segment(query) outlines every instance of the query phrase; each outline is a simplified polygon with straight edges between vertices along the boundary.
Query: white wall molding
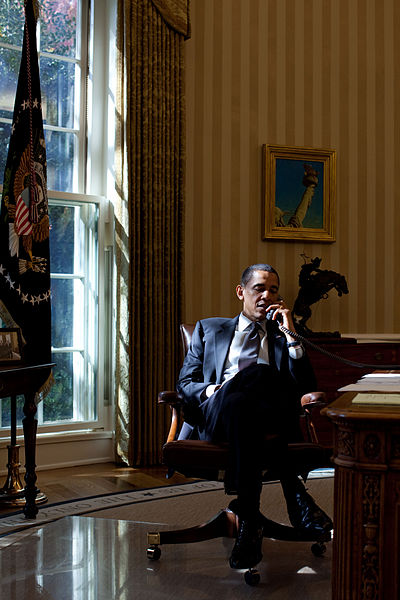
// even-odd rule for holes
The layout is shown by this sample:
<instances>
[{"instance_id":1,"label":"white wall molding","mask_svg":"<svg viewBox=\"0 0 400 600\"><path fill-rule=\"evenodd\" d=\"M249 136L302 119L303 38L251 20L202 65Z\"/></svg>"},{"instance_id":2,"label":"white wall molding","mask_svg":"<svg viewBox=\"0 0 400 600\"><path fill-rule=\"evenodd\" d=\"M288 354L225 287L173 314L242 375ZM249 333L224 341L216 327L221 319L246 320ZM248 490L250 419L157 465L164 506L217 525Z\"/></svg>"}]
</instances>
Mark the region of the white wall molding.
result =
<instances>
[{"instance_id":1,"label":"white wall molding","mask_svg":"<svg viewBox=\"0 0 400 600\"><path fill-rule=\"evenodd\" d=\"M82 465L115 461L114 442L114 436L112 431L85 431L55 434L41 434L37 435L36 456L37 471L77 466ZM0 443L0 476L7 474L8 453L7 446L10 440L4 439ZM17 442L20 446L19 453L19 460L21 464L20 473L24 472L25 457L23 436L17 436Z\"/></svg>"}]
</instances>

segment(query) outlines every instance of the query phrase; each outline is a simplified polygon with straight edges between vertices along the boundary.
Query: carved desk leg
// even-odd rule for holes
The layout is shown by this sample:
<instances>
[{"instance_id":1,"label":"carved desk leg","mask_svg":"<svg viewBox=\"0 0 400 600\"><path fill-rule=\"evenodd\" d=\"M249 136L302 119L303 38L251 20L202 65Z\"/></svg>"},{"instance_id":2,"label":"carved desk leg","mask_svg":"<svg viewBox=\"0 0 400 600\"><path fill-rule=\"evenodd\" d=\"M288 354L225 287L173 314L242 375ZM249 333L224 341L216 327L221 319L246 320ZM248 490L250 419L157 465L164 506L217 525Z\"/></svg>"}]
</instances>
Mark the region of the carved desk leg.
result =
<instances>
[{"instance_id":1,"label":"carved desk leg","mask_svg":"<svg viewBox=\"0 0 400 600\"><path fill-rule=\"evenodd\" d=\"M335 531L333 549L332 582L332 599L337 600L392 600L400 598L400 410L398 405L354 403L355 391L343 395L321 412L331 418L335 425L334 463L335 467Z\"/></svg>"},{"instance_id":2,"label":"carved desk leg","mask_svg":"<svg viewBox=\"0 0 400 600\"><path fill-rule=\"evenodd\" d=\"M23 510L26 518L34 519L38 513L38 509L35 501L37 493L36 482L37 477L35 470L36 466L35 459L37 420L35 417L37 409L35 401L35 393L26 393L23 411L25 416L22 421L24 434L25 448L26 472L24 477L26 486L25 489L25 495L26 503Z\"/></svg>"}]
</instances>

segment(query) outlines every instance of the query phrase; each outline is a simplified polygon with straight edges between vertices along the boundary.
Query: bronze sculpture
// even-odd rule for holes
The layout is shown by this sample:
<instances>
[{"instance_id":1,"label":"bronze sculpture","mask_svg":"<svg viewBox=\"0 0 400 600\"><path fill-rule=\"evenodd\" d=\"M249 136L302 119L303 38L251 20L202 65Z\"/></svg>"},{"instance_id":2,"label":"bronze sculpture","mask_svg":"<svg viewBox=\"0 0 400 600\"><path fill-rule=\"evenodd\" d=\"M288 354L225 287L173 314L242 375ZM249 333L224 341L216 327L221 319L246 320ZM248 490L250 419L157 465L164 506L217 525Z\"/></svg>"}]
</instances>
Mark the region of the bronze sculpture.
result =
<instances>
[{"instance_id":1,"label":"bronze sculpture","mask_svg":"<svg viewBox=\"0 0 400 600\"><path fill-rule=\"evenodd\" d=\"M306 337L312 337L329 336L340 337L339 333L322 332L314 333L306 324L312 313L310 306L322 299L326 299L330 290L335 289L340 297L349 292L346 280L344 276L332 270L323 270L319 268L321 263L322 258L316 257L308 262L306 256L302 254L305 261L301 268L299 275L299 284L300 288L294 304L292 313L296 329L300 334Z\"/></svg>"}]
</instances>

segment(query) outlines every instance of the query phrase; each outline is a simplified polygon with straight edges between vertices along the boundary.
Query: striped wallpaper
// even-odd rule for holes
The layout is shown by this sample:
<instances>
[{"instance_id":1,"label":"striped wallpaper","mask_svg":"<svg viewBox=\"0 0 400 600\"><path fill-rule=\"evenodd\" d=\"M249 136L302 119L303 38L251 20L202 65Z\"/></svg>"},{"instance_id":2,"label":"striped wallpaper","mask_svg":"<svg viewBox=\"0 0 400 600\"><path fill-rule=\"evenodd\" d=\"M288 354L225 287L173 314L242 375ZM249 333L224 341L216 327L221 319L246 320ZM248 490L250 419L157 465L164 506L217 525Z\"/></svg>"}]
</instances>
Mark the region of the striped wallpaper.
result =
<instances>
[{"instance_id":1,"label":"striped wallpaper","mask_svg":"<svg viewBox=\"0 0 400 600\"><path fill-rule=\"evenodd\" d=\"M281 273L281 294L292 305L298 290L298 275L302 262L301 254L322 257L321 268L332 269L346 276L350 293L340 298L332 291L328 299L315 305L309 324L314 331L340 331L344 333L396 333L400 331L399 289L400 205L396 176L400 175L400 2L396 0L191 0L192 37L186 44L187 159L185 255L185 320L189 322L208 316L237 314L240 306L235 297L234 288L244 267L254 262L270 262ZM337 169L336 243L262 240L262 147L264 143L337 149Z\"/></svg>"}]
</instances>

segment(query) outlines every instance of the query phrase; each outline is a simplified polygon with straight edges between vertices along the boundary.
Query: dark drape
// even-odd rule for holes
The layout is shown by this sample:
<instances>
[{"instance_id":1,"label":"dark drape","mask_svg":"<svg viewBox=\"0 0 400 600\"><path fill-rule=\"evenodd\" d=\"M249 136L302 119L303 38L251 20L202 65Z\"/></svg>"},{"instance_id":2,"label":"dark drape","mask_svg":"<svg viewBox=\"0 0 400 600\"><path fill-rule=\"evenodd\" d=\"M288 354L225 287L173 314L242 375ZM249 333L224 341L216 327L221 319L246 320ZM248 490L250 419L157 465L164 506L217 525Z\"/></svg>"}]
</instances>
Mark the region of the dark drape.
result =
<instances>
[{"instance_id":1,"label":"dark drape","mask_svg":"<svg viewBox=\"0 0 400 600\"><path fill-rule=\"evenodd\" d=\"M183 212L185 157L184 63L183 53L184 39L189 36L188 0L118 0L118 114L116 184L119 197L116 208L117 275L116 396L117 415L116 438L118 456L130 465L149 465L159 463L161 446L164 441L168 414L156 404L157 392L163 389L174 389L179 363L179 345L178 332L182 314L183 234Z\"/></svg>"}]
</instances>

